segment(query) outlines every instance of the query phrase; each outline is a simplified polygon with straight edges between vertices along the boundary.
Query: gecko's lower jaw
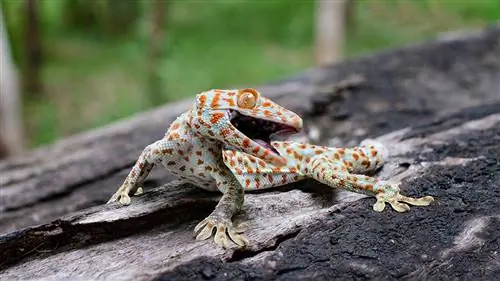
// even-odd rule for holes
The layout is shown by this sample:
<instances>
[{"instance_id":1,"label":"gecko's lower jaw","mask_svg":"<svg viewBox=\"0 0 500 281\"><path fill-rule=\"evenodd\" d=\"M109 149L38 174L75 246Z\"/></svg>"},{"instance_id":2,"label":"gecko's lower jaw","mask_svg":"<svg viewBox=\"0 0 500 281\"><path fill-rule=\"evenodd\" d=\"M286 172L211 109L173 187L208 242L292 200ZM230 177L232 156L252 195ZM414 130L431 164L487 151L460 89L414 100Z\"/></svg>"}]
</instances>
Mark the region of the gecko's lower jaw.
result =
<instances>
[{"instance_id":1,"label":"gecko's lower jaw","mask_svg":"<svg viewBox=\"0 0 500 281\"><path fill-rule=\"evenodd\" d=\"M271 145L271 140L278 138L282 138L297 133L298 129L288 125L257 118L240 114L237 111L232 112L231 124L239 131L262 147L279 156L279 152Z\"/></svg>"}]
</instances>

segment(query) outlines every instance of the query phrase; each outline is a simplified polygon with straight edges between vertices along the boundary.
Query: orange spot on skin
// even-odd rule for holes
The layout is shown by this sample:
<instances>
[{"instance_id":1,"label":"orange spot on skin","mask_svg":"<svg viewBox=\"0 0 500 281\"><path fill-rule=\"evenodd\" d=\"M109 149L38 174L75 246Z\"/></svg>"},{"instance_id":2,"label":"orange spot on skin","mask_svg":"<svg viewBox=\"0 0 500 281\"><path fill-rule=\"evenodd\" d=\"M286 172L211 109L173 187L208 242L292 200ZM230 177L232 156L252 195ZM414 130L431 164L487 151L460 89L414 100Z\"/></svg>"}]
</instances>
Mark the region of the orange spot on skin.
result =
<instances>
[{"instance_id":1,"label":"orange spot on skin","mask_svg":"<svg viewBox=\"0 0 500 281\"><path fill-rule=\"evenodd\" d=\"M272 105L272 103L268 101L266 101L262 103L261 106L264 107L271 107Z\"/></svg>"},{"instance_id":2,"label":"orange spot on skin","mask_svg":"<svg viewBox=\"0 0 500 281\"><path fill-rule=\"evenodd\" d=\"M206 95L200 95L199 99L200 107L204 107L206 103L207 97Z\"/></svg>"},{"instance_id":3,"label":"orange spot on skin","mask_svg":"<svg viewBox=\"0 0 500 281\"><path fill-rule=\"evenodd\" d=\"M267 165L265 161L258 159L257 161L260 166L262 167L266 167Z\"/></svg>"},{"instance_id":4,"label":"orange spot on skin","mask_svg":"<svg viewBox=\"0 0 500 281\"><path fill-rule=\"evenodd\" d=\"M198 159L197 164L200 165L204 163L204 161L200 159Z\"/></svg>"},{"instance_id":5,"label":"orange spot on skin","mask_svg":"<svg viewBox=\"0 0 500 281\"><path fill-rule=\"evenodd\" d=\"M173 151L172 149L164 149L160 151L164 154L168 154L171 155Z\"/></svg>"},{"instance_id":6,"label":"orange spot on skin","mask_svg":"<svg viewBox=\"0 0 500 281\"><path fill-rule=\"evenodd\" d=\"M263 112L266 117L268 117L272 116L272 112L268 110L264 110Z\"/></svg>"},{"instance_id":7,"label":"orange spot on skin","mask_svg":"<svg viewBox=\"0 0 500 281\"><path fill-rule=\"evenodd\" d=\"M315 150L314 154L315 152L315 155L319 155L323 153L323 151L321 150Z\"/></svg>"},{"instance_id":8,"label":"orange spot on skin","mask_svg":"<svg viewBox=\"0 0 500 281\"><path fill-rule=\"evenodd\" d=\"M305 162L308 163L312 160L311 159L309 156L305 158Z\"/></svg>"},{"instance_id":9,"label":"orange spot on skin","mask_svg":"<svg viewBox=\"0 0 500 281\"><path fill-rule=\"evenodd\" d=\"M225 136L229 136L232 131L233 130L229 128L226 128L222 129L220 133L221 133L221 135Z\"/></svg>"},{"instance_id":10,"label":"orange spot on skin","mask_svg":"<svg viewBox=\"0 0 500 281\"><path fill-rule=\"evenodd\" d=\"M261 157L266 159L269 154L270 153L266 150L264 150L262 156Z\"/></svg>"},{"instance_id":11,"label":"orange spot on skin","mask_svg":"<svg viewBox=\"0 0 500 281\"><path fill-rule=\"evenodd\" d=\"M372 184L368 184L366 185L365 186L365 190L372 191L373 191L373 185Z\"/></svg>"},{"instance_id":12,"label":"orange spot on skin","mask_svg":"<svg viewBox=\"0 0 500 281\"><path fill-rule=\"evenodd\" d=\"M379 151L373 150L371 150L371 156L373 157L377 156L378 152Z\"/></svg>"},{"instance_id":13,"label":"orange spot on skin","mask_svg":"<svg viewBox=\"0 0 500 281\"><path fill-rule=\"evenodd\" d=\"M340 160L340 156L337 152L336 154L335 152L334 157L336 160Z\"/></svg>"},{"instance_id":14,"label":"orange spot on skin","mask_svg":"<svg viewBox=\"0 0 500 281\"><path fill-rule=\"evenodd\" d=\"M363 160L361 164L367 168L371 167L370 166L370 161L367 160Z\"/></svg>"},{"instance_id":15,"label":"orange spot on skin","mask_svg":"<svg viewBox=\"0 0 500 281\"><path fill-rule=\"evenodd\" d=\"M250 145L250 140L246 138L245 138L242 143L243 147L248 148Z\"/></svg>"},{"instance_id":16,"label":"orange spot on skin","mask_svg":"<svg viewBox=\"0 0 500 281\"><path fill-rule=\"evenodd\" d=\"M215 94L213 97L211 104L212 109L213 108L217 108L219 106L220 94Z\"/></svg>"},{"instance_id":17,"label":"orange spot on skin","mask_svg":"<svg viewBox=\"0 0 500 281\"><path fill-rule=\"evenodd\" d=\"M294 158L300 161L302 161L303 157L303 156L295 151L293 153Z\"/></svg>"},{"instance_id":18,"label":"orange spot on skin","mask_svg":"<svg viewBox=\"0 0 500 281\"><path fill-rule=\"evenodd\" d=\"M245 183L246 187L249 187L251 182L249 179L246 179Z\"/></svg>"},{"instance_id":19,"label":"orange spot on skin","mask_svg":"<svg viewBox=\"0 0 500 281\"><path fill-rule=\"evenodd\" d=\"M236 101L235 103L234 99L228 98L223 98L224 101L228 103L229 106L234 107L236 106Z\"/></svg>"},{"instance_id":20,"label":"orange spot on skin","mask_svg":"<svg viewBox=\"0 0 500 281\"><path fill-rule=\"evenodd\" d=\"M255 147L252 151L252 153L258 153L260 149L259 147Z\"/></svg>"},{"instance_id":21,"label":"orange spot on skin","mask_svg":"<svg viewBox=\"0 0 500 281\"><path fill-rule=\"evenodd\" d=\"M225 114L223 113L214 113L211 117L210 121L212 124L216 124L221 119L225 117Z\"/></svg>"},{"instance_id":22,"label":"orange spot on skin","mask_svg":"<svg viewBox=\"0 0 500 281\"><path fill-rule=\"evenodd\" d=\"M306 148L306 144L302 144L299 146L301 149L305 149Z\"/></svg>"},{"instance_id":23,"label":"orange spot on skin","mask_svg":"<svg viewBox=\"0 0 500 281\"><path fill-rule=\"evenodd\" d=\"M292 173L297 173L297 168L293 167L292 167L288 170Z\"/></svg>"},{"instance_id":24,"label":"orange spot on skin","mask_svg":"<svg viewBox=\"0 0 500 281\"><path fill-rule=\"evenodd\" d=\"M194 152L196 153L196 155L200 156L203 154L201 153L203 152L199 151Z\"/></svg>"},{"instance_id":25,"label":"orange spot on skin","mask_svg":"<svg viewBox=\"0 0 500 281\"><path fill-rule=\"evenodd\" d=\"M356 153L352 153L353 158L357 161L357 159L358 161L360 156Z\"/></svg>"},{"instance_id":26,"label":"orange spot on skin","mask_svg":"<svg viewBox=\"0 0 500 281\"><path fill-rule=\"evenodd\" d=\"M172 129L177 130L180 126L180 124L179 123L175 123L172 125Z\"/></svg>"},{"instance_id":27,"label":"orange spot on skin","mask_svg":"<svg viewBox=\"0 0 500 281\"><path fill-rule=\"evenodd\" d=\"M234 167L234 169L238 175L242 175L243 173L244 172L240 169L236 167Z\"/></svg>"},{"instance_id":28,"label":"orange spot on skin","mask_svg":"<svg viewBox=\"0 0 500 281\"><path fill-rule=\"evenodd\" d=\"M338 152L341 156L345 155L345 149L342 148L337 150Z\"/></svg>"}]
</instances>

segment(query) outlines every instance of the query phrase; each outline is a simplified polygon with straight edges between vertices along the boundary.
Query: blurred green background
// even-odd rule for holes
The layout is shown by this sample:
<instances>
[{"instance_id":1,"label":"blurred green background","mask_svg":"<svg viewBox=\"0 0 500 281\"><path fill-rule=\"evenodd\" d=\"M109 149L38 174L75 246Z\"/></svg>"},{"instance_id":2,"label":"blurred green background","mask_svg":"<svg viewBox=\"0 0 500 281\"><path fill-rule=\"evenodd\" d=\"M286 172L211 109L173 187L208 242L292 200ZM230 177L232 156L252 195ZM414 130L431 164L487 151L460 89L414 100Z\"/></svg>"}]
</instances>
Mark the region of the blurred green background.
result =
<instances>
[{"instance_id":1,"label":"blurred green background","mask_svg":"<svg viewBox=\"0 0 500 281\"><path fill-rule=\"evenodd\" d=\"M314 1L273 0L266 1L170 1L162 6L150 1L109 0L46 0L37 2L40 38L42 46L40 70L41 91L36 93L24 93L24 111L27 139L29 146L37 146L80 131L102 125L164 103L192 96L205 89L257 85L286 77L314 66ZM500 18L500 1L496 0L381 1L357 1L351 20L354 26L348 31L345 46L345 58L350 58L381 50L432 39L443 31L481 28ZM26 2L19 0L1 0L14 59L20 70L26 64L24 27L26 20ZM154 17L159 15L157 8L164 9L163 37L157 44L161 49L151 58L149 25Z\"/></svg>"}]
</instances>

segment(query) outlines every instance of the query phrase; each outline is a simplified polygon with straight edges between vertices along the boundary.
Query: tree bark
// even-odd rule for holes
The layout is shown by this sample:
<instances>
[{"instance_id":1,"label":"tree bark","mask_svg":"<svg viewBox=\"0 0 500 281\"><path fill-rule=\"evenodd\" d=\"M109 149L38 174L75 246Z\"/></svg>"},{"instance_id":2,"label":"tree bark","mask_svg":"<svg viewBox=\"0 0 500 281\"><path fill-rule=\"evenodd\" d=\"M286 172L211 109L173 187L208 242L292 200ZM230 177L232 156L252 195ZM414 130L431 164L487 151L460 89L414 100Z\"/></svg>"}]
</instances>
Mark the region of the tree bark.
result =
<instances>
[{"instance_id":1,"label":"tree bark","mask_svg":"<svg viewBox=\"0 0 500 281\"><path fill-rule=\"evenodd\" d=\"M149 24L148 62L148 74L147 81L149 97L149 103L154 106L156 106L164 102L162 90L162 79L160 73L160 69L165 39L165 26L167 18L169 2L168 1L162 0L154 0L149 3Z\"/></svg>"},{"instance_id":2,"label":"tree bark","mask_svg":"<svg viewBox=\"0 0 500 281\"><path fill-rule=\"evenodd\" d=\"M347 0L317 0L316 5L316 37L315 41L316 47L316 62L318 66L331 64L342 60L343 56L343 48L345 36L345 28L346 22L345 18L346 14Z\"/></svg>"},{"instance_id":3,"label":"tree bark","mask_svg":"<svg viewBox=\"0 0 500 281\"><path fill-rule=\"evenodd\" d=\"M42 96L42 84L40 74L40 70L42 62L42 49L39 24L39 16L37 2L36 0L27 0L25 8L25 49L26 55L24 72L23 74L25 98L38 98Z\"/></svg>"},{"instance_id":4,"label":"tree bark","mask_svg":"<svg viewBox=\"0 0 500 281\"><path fill-rule=\"evenodd\" d=\"M0 92L0 158L10 155L16 154L20 152L24 149L24 142L22 108L21 98L18 78L13 60L11 54L9 40L6 25L4 21L2 7L0 3Z\"/></svg>"}]
</instances>

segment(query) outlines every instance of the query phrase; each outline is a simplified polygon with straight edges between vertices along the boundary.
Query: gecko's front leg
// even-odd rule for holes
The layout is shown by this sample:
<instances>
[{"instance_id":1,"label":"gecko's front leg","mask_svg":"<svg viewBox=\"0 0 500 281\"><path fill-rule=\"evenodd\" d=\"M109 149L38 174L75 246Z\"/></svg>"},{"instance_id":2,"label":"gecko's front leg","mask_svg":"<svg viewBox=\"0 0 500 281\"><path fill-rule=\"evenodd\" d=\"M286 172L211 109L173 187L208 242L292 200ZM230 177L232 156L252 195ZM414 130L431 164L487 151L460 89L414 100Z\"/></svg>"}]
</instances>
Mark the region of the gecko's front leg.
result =
<instances>
[{"instance_id":1,"label":"gecko's front leg","mask_svg":"<svg viewBox=\"0 0 500 281\"><path fill-rule=\"evenodd\" d=\"M138 195L143 192L142 186L140 186L149 174L154 166L161 163L162 159L168 157L172 157L172 147L176 146L177 142L182 142L182 140L170 140L168 141L163 139L157 141L154 143L149 145L144 149L122 185L120 187L109 200L107 204L114 202L118 202L123 205L127 205L131 203L130 194Z\"/></svg>"},{"instance_id":2,"label":"gecko's front leg","mask_svg":"<svg viewBox=\"0 0 500 281\"><path fill-rule=\"evenodd\" d=\"M216 231L214 239L216 244L227 249L231 247L231 241L241 247L243 247L249 243L241 234L244 228L234 226L231 218L242 209L244 200L244 190L232 174L229 174L230 179L226 181L224 186L220 186L223 182L218 180L217 184L223 192L223 195L213 212L206 218L199 223L197 225L194 230L197 234L196 239L201 240L205 240L211 237L215 228Z\"/></svg>"}]
</instances>

